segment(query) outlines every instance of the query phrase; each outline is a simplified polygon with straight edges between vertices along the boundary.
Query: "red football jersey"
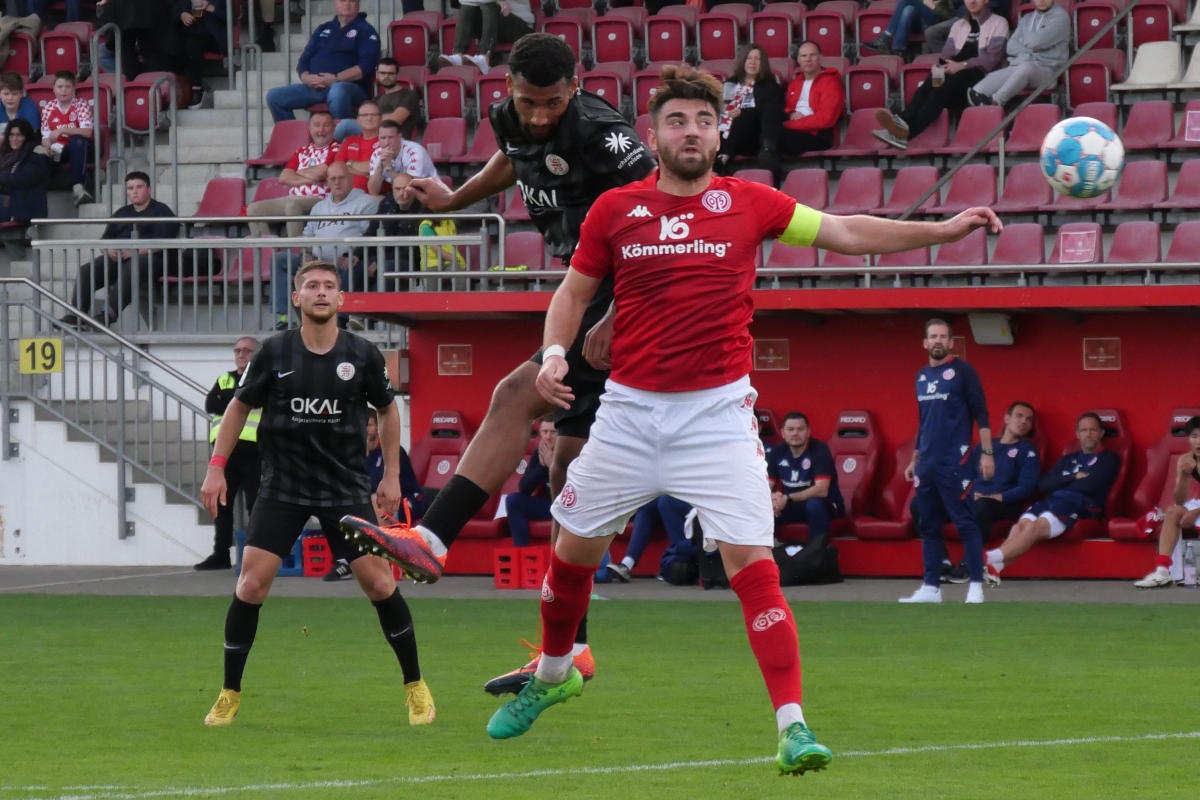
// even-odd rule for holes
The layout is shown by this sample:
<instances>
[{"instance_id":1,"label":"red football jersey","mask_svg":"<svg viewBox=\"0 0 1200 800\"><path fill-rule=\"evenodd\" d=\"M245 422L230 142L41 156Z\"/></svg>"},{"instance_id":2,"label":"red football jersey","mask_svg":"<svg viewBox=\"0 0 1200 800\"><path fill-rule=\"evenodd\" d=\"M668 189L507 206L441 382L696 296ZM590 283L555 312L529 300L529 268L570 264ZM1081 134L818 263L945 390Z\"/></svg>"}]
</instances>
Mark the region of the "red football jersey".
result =
<instances>
[{"instance_id":1,"label":"red football jersey","mask_svg":"<svg viewBox=\"0 0 1200 800\"><path fill-rule=\"evenodd\" d=\"M53 138L55 143L67 144L70 139L66 136L53 137L52 132L63 126L86 128L93 128L91 106L83 99L75 98L65 111L60 108L56 100L49 101L41 108L41 133L44 138Z\"/></svg>"},{"instance_id":2,"label":"red football jersey","mask_svg":"<svg viewBox=\"0 0 1200 800\"><path fill-rule=\"evenodd\" d=\"M378 136L367 139L359 135L349 136L345 139L337 153L335 160L346 162L365 162L369 164L373 154L378 145ZM368 185L368 177L364 175L352 174L354 187L367 191Z\"/></svg>"}]
</instances>

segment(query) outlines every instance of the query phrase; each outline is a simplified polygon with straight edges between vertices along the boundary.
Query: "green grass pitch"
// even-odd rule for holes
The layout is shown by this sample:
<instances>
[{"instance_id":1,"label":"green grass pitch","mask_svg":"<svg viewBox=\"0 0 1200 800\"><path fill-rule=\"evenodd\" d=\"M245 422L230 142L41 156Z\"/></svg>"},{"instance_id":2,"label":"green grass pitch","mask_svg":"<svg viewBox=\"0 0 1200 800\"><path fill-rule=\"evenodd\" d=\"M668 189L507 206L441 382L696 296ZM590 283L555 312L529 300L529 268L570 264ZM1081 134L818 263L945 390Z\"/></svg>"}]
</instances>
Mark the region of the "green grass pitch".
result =
<instances>
[{"instance_id":1,"label":"green grass pitch","mask_svg":"<svg viewBox=\"0 0 1200 800\"><path fill-rule=\"evenodd\" d=\"M734 602L594 602L590 622L599 673L580 698L548 711L525 737L503 742L488 740L483 727L498 702L480 690L485 679L523 662L518 637L537 634L535 600L413 600L425 676L438 704L437 722L428 729L407 726L400 672L365 599L272 599L266 604L245 679L242 711L231 729L207 730L201 721L219 691L225 599L199 598L5 596L0 604L0 800L15 798L521 798L871 798L959 799L1194 798L1200 725L1194 670L1200 651L1193 607L1010 604L928 607L862 603L795 603L800 625L808 722L836 757L829 771L783 779L772 768L776 725Z\"/></svg>"}]
</instances>

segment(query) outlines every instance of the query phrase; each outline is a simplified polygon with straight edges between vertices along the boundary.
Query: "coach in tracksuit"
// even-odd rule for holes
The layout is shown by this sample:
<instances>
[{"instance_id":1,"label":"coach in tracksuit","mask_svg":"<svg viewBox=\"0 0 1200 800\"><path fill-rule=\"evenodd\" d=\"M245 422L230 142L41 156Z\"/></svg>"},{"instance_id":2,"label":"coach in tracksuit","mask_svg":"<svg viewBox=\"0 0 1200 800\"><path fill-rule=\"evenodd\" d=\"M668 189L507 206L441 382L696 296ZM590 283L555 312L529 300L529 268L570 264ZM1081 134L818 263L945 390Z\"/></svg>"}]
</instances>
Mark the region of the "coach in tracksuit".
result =
<instances>
[{"instance_id":1,"label":"coach in tracksuit","mask_svg":"<svg viewBox=\"0 0 1200 800\"><path fill-rule=\"evenodd\" d=\"M929 364L918 372L915 382L920 425L912 460L905 471L905 478L915 481L919 532L921 536L924 571L923 586L900 602L941 603L940 580L941 561L944 545L941 536L941 519L950 518L964 544L969 580L966 603L983 603L983 566L982 535L973 515L971 497L974 472L968 463L973 424L978 426L981 447L977 474L985 480L991 480L995 470L994 455L985 397L978 375L970 365L950 355L951 331L948 322L933 318L925 324L924 347L929 357Z\"/></svg>"}]
</instances>

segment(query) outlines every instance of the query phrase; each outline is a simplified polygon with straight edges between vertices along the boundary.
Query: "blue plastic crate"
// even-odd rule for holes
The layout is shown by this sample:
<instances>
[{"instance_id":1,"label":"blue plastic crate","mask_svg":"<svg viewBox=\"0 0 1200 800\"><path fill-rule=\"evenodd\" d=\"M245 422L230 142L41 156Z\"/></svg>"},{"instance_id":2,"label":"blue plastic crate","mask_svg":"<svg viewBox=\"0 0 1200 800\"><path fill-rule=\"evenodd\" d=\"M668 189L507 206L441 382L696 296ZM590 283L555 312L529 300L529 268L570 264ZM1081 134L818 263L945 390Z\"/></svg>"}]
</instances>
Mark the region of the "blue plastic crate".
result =
<instances>
[{"instance_id":1,"label":"blue plastic crate","mask_svg":"<svg viewBox=\"0 0 1200 800\"><path fill-rule=\"evenodd\" d=\"M318 530L305 531L298 537L290 554L284 558L276 575L280 576L303 576L302 538L306 535L324 535ZM242 561L242 555L246 539L246 530L238 530L234 533L237 552L237 574L239 574Z\"/></svg>"}]
</instances>

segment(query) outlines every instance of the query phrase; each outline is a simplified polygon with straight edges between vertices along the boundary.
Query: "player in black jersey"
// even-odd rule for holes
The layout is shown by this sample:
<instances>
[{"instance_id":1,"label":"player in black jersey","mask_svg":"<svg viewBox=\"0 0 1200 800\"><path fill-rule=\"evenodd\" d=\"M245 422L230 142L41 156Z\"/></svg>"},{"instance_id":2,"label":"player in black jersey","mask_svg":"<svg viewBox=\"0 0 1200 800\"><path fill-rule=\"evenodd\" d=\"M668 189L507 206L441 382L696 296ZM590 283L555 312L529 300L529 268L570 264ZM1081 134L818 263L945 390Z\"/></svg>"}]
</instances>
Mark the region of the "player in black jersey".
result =
<instances>
[{"instance_id":1,"label":"player in black jersey","mask_svg":"<svg viewBox=\"0 0 1200 800\"><path fill-rule=\"evenodd\" d=\"M303 318L300 329L280 333L266 341L242 376L237 393L227 409L201 493L206 508L213 515L226 500L225 463L250 409L262 408L258 434L263 466L259 492L251 519L238 582L225 622L223 689L205 720L205 726L231 726L240 704L242 674L255 637L260 610L284 556L290 553L308 517L317 517L334 556L347 559L363 591L375 607L386 638L398 657L403 672L410 725L432 723L436 707L421 675L411 613L385 561L364 555L340 530L339 521L346 513L375 520L365 453L368 402L379 411L379 431L386 467L375 498L381 509L394 514L400 501L399 419L383 356L371 343L338 328L336 315L343 302L337 270L332 264L316 261L303 264L296 272L293 302Z\"/></svg>"},{"instance_id":2,"label":"player in black jersey","mask_svg":"<svg viewBox=\"0 0 1200 800\"><path fill-rule=\"evenodd\" d=\"M454 211L517 185L534 223L543 234L550 253L568 263L577 243L580 225L594 200L606 190L641 179L654 169L655 162L625 118L600 97L578 89L573 52L559 37L536 32L519 39L509 55L508 97L490 106L489 117L500 148L482 169L453 192L436 179L413 179L409 192L431 211ZM554 410L558 437L551 473L551 489L557 494L565 480L566 469L585 442L607 377L607 345L612 322L606 317L612 300L612 282L605 280L585 313L580 330L567 354L575 397L569 410L555 409L538 394L535 383L543 355L540 350L496 385L488 412L452 479L442 489L416 529L423 539L392 537L394 552L388 553L388 542L375 531L376 545L408 572L436 581L448 548L468 522L503 484L525 452L531 421ZM492 692L520 691L537 665L535 661L487 685ZM588 678L594 667L586 642L586 618L576 634L577 664Z\"/></svg>"}]
</instances>

